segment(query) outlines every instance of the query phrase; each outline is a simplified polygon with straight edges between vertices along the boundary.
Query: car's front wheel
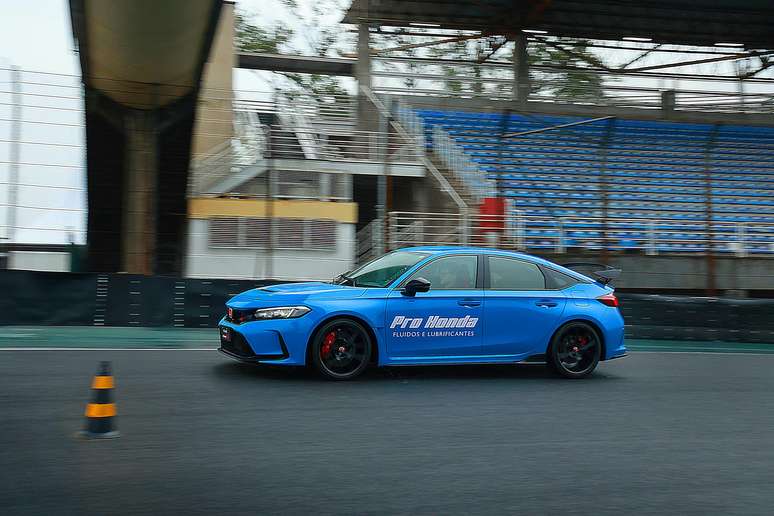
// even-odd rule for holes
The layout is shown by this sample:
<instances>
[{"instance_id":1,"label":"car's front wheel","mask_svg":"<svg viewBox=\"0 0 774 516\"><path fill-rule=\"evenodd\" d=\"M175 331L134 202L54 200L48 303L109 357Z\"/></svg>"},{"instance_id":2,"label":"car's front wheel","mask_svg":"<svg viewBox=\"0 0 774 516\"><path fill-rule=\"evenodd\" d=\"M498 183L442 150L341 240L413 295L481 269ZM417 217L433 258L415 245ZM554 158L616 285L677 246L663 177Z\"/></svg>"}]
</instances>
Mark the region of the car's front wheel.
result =
<instances>
[{"instance_id":1,"label":"car's front wheel","mask_svg":"<svg viewBox=\"0 0 774 516\"><path fill-rule=\"evenodd\" d=\"M316 332L312 342L311 354L313 363L317 370L326 378L337 380L350 380L360 375L367 367L371 358L372 350L372 342L369 334L362 324L350 319L335 319L325 324Z\"/></svg>"},{"instance_id":2,"label":"car's front wheel","mask_svg":"<svg viewBox=\"0 0 774 516\"><path fill-rule=\"evenodd\" d=\"M593 327L586 323L578 321L569 323L558 330L552 339L550 347L550 364L555 371L565 377L575 379L587 376L593 372L600 360L602 347L601 340L597 332Z\"/></svg>"}]
</instances>

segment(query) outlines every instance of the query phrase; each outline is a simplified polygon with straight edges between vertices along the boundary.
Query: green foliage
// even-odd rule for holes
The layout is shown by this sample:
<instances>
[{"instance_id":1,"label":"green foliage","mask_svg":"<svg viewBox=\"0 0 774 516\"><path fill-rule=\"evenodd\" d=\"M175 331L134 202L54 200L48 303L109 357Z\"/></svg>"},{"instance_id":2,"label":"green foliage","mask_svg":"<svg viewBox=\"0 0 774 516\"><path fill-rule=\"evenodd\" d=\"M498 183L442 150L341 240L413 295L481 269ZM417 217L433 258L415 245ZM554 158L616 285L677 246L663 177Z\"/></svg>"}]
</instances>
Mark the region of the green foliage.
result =
<instances>
[{"instance_id":1,"label":"green foliage","mask_svg":"<svg viewBox=\"0 0 774 516\"><path fill-rule=\"evenodd\" d=\"M240 51L297 54L308 54L333 57L341 55L341 50L354 42L351 36L338 22L342 16L331 17L331 13L343 13L343 0L319 0L309 3L305 10L299 7L297 0L280 0L280 5L286 12L285 18L299 21L295 29L284 23L263 26L253 22L245 13L237 13L235 21L235 45ZM599 98L604 94L603 77L590 69L604 67L604 62L590 49L588 41L551 38L552 45L540 40L529 41L528 52L530 65L551 65L551 70L530 67L531 93L555 96L565 100ZM444 64L431 67L409 61L397 63L385 63L388 69L403 73L402 83L405 88L417 88L423 83L415 75L428 74L441 76L442 91L457 94L495 94L502 83L485 79L508 79L512 73L508 68L497 68L479 64L466 65ZM482 63L490 60L512 63L512 43L499 36L460 41L419 48L406 48L388 55L406 57L424 57ZM288 80L282 91L299 90L315 96L346 95L338 77L278 72ZM373 36L373 47L378 48L404 47L428 41L428 38L404 34L398 29L397 34ZM472 77L483 81L466 81Z\"/></svg>"},{"instance_id":2,"label":"green foliage","mask_svg":"<svg viewBox=\"0 0 774 516\"><path fill-rule=\"evenodd\" d=\"M556 69L547 71L530 68L531 93L549 94L566 99L575 99L598 98L603 95L603 78L592 70L592 66L603 68L604 64L588 47L588 42L563 40L566 52L540 41L530 41L528 48L529 65L550 65ZM439 45L427 48L427 56L435 59L462 60L473 62L483 62L490 60L512 63L512 43L503 44L502 38L482 38ZM481 65L461 67L457 65L445 64L440 66L444 80L444 90L453 93L470 93L481 94L499 87L494 83L484 84L480 82L462 81L464 77L499 79L511 77L510 72L502 69L489 69Z\"/></svg>"},{"instance_id":3,"label":"green foliage","mask_svg":"<svg viewBox=\"0 0 774 516\"><path fill-rule=\"evenodd\" d=\"M235 15L235 47L241 51L259 53L279 53L293 36L293 30L283 24L279 23L269 28L265 28L252 24L244 13L238 12Z\"/></svg>"},{"instance_id":4,"label":"green foliage","mask_svg":"<svg viewBox=\"0 0 774 516\"><path fill-rule=\"evenodd\" d=\"M255 24L245 13L239 12L235 14L235 46L239 51L254 52L296 54L310 54L322 57L338 55L337 46L342 42L341 29L338 23L331 25L325 23L323 19L332 9L342 10L336 0L318 1L311 6L311 12L304 15L295 0L280 0L288 19L300 20L301 27L295 30L286 24L280 22L268 27ZM283 72L277 72L288 80L285 85L279 88L283 93L290 94L300 91L316 97L335 95L344 95L348 93L342 88L338 77L313 74L303 74ZM297 37L303 40L305 51L300 50L293 42Z\"/></svg>"},{"instance_id":5,"label":"green foliage","mask_svg":"<svg viewBox=\"0 0 774 516\"><path fill-rule=\"evenodd\" d=\"M532 91L538 93L550 93L560 98L581 100L586 99L598 98L604 95L602 76L589 68L593 67L602 68L606 65L588 48L589 42L582 40L571 41L562 39L561 46L566 50L561 50L545 43L539 41L533 42L529 45L529 59L530 65L550 65L558 69L549 72L535 71L531 72Z\"/></svg>"}]
</instances>

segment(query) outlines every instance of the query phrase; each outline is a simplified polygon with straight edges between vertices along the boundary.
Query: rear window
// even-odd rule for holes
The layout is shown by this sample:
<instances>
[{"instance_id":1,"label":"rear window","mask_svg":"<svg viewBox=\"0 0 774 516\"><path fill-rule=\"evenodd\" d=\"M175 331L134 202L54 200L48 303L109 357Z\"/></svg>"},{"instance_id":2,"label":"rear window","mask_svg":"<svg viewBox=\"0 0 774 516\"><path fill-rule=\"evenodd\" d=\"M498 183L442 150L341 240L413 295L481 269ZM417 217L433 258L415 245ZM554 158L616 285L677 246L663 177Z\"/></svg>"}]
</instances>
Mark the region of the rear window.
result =
<instances>
[{"instance_id":1,"label":"rear window","mask_svg":"<svg viewBox=\"0 0 774 516\"><path fill-rule=\"evenodd\" d=\"M544 266L543 270L545 275L548 290L562 290L578 283L578 280L566 274Z\"/></svg>"}]
</instances>

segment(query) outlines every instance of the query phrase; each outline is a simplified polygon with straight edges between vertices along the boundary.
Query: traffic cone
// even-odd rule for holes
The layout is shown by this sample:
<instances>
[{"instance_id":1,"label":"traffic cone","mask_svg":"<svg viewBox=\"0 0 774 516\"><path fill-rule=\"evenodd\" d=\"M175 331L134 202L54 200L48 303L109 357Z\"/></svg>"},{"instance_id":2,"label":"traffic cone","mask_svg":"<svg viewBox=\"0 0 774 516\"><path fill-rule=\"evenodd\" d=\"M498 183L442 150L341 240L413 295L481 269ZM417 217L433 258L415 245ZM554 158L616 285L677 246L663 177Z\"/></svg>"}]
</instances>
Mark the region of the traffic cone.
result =
<instances>
[{"instance_id":1,"label":"traffic cone","mask_svg":"<svg viewBox=\"0 0 774 516\"><path fill-rule=\"evenodd\" d=\"M92 439L103 439L119 437L120 433L115 429L116 411L116 406L113 400L114 379L112 375L110 362L104 361L99 364L99 369L92 382L92 402L88 404L85 411L86 421L85 429L80 433L81 437Z\"/></svg>"}]
</instances>

